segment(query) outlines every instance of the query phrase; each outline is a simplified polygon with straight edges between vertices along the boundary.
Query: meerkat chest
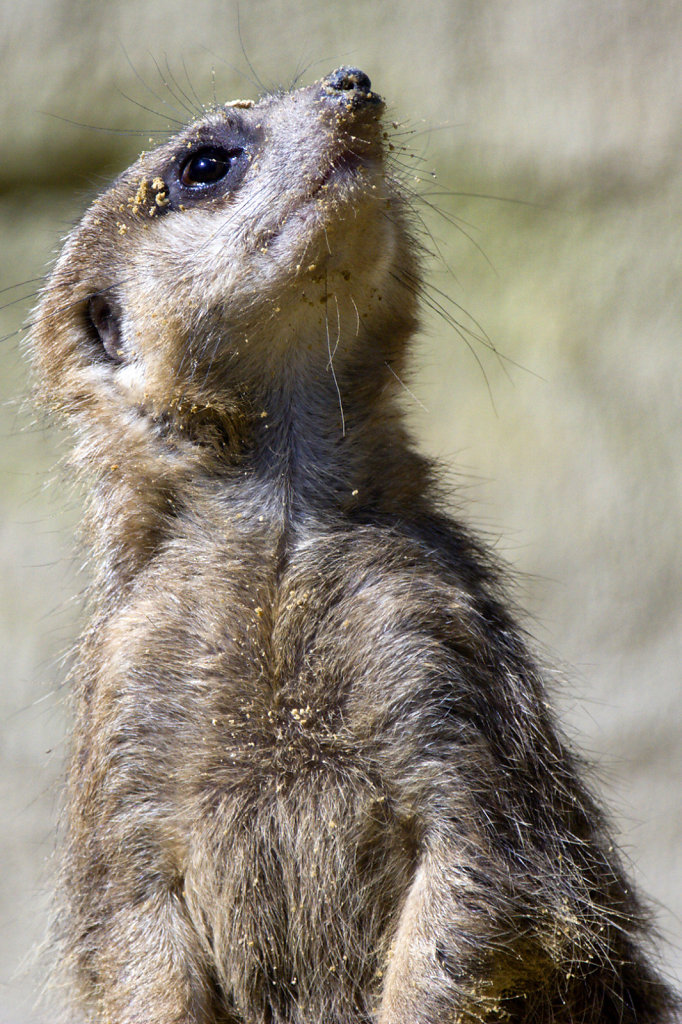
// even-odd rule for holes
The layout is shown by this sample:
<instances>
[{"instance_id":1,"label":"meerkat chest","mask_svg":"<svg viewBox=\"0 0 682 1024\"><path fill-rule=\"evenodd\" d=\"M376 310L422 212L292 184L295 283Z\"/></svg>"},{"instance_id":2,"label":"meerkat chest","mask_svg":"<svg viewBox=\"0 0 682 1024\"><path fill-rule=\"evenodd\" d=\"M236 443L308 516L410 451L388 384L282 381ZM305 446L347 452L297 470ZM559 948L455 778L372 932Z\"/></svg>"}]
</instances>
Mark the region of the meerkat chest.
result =
<instances>
[{"instance_id":1,"label":"meerkat chest","mask_svg":"<svg viewBox=\"0 0 682 1024\"><path fill-rule=\"evenodd\" d=\"M369 757L386 741L386 728L400 717L402 705L426 697L434 654L433 623L434 580L415 574L415 554L406 543L371 529L309 533L283 557L277 543L257 538L197 543L193 550L184 538L176 553L172 548L151 569L126 606L110 619L100 650L96 702L103 741L135 745L138 760L152 746L173 771L190 781L260 776L284 784L288 775ZM428 634L421 627L421 619L430 623Z\"/></svg>"}]
</instances>

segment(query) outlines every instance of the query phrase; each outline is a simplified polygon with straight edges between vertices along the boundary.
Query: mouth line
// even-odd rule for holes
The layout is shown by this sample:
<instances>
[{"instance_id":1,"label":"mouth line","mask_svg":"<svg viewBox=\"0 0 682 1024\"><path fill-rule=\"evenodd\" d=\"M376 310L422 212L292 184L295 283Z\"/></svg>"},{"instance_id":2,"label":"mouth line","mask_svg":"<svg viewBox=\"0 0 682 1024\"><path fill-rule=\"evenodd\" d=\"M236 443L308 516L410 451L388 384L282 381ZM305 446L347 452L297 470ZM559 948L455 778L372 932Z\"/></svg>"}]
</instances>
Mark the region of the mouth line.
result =
<instances>
[{"instance_id":1,"label":"mouth line","mask_svg":"<svg viewBox=\"0 0 682 1024\"><path fill-rule=\"evenodd\" d=\"M347 177L357 178L359 173L369 167L373 162L350 149L346 149L335 158L330 161L329 165L307 198L311 199L316 197L325 187Z\"/></svg>"},{"instance_id":2,"label":"mouth line","mask_svg":"<svg viewBox=\"0 0 682 1024\"><path fill-rule=\"evenodd\" d=\"M275 228L262 235L258 244L262 246L276 241L285 230L288 222L293 219L300 221L314 215L321 197L327 190L330 199L344 199L343 193L334 186L351 186L359 180L364 172L370 172L381 165L381 160L361 156L349 149L343 151L331 161L326 169L307 191L298 198L287 213L285 219Z\"/></svg>"}]
</instances>

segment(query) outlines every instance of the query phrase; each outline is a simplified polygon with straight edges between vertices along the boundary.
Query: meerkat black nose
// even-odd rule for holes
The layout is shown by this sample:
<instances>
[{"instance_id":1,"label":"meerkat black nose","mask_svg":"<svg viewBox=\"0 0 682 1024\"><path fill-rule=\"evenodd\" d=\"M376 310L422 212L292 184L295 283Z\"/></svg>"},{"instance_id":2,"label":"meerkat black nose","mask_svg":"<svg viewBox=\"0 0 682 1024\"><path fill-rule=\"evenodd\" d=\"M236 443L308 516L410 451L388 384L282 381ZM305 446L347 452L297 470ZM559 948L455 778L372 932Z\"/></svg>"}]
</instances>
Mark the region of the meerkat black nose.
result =
<instances>
[{"instance_id":1,"label":"meerkat black nose","mask_svg":"<svg viewBox=\"0 0 682 1024\"><path fill-rule=\"evenodd\" d=\"M332 72L325 80L330 87L337 90L357 90L363 92L367 92L371 91L371 82L368 76L359 69L350 67L341 67Z\"/></svg>"},{"instance_id":2,"label":"meerkat black nose","mask_svg":"<svg viewBox=\"0 0 682 1024\"><path fill-rule=\"evenodd\" d=\"M322 81L323 89L329 94L337 93L342 94L344 101L355 107L365 104L375 104L382 103L381 97L372 91L370 78L359 69L345 66L335 70Z\"/></svg>"}]
</instances>

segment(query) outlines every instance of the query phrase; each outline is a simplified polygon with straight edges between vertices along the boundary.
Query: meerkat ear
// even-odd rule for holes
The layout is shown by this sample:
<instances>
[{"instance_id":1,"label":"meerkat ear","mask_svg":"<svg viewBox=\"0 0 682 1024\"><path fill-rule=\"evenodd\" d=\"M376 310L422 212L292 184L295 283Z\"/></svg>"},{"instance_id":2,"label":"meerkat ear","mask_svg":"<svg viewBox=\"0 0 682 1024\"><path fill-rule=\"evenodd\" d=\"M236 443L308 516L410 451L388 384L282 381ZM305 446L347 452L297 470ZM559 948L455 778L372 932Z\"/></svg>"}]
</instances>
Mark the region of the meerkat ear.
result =
<instances>
[{"instance_id":1,"label":"meerkat ear","mask_svg":"<svg viewBox=\"0 0 682 1024\"><path fill-rule=\"evenodd\" d=\"M125 360L121 342L120 320L111 300L101 293L94 295L89 299L87 307L87 316L91 330L98 340L108 360L115 363L121 363Z\"/></svg>"}]
</instances>

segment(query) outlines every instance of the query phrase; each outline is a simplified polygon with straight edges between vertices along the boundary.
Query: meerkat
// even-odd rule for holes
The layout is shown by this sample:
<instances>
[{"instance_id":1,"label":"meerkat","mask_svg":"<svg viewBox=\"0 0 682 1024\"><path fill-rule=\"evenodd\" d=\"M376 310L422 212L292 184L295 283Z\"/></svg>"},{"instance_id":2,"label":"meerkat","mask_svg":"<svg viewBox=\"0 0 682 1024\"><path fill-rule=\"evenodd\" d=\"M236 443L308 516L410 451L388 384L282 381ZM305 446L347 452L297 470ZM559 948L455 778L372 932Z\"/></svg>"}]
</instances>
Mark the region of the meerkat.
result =
<instances>
[{"instance_id":1,"label":"meerkat","mask_svg":"<svg viewBox=\"0 0 682 1024\"><path fill-rule=\"evenodd\" d=\"M431 465L413 447L396 397L418 316L420 261L409 202L387 159L382 103L364 72L344 66L308 88L210 109L173 138L141 158L95 201L70 236L43 291L31 335L37 399L69 423L76 441L71 465L89 485L83 531L92 566L89 613L73 672L75 726L69 763L60 894L52 941L69 1003L66 1019L105 1024L522 1024L663 1024L677 1019L677 1001L650 961L648 916L625 876L603 816L554 720L539 671L511 614L494 560L441 506Z\"/></svg>"}]
</instances>

